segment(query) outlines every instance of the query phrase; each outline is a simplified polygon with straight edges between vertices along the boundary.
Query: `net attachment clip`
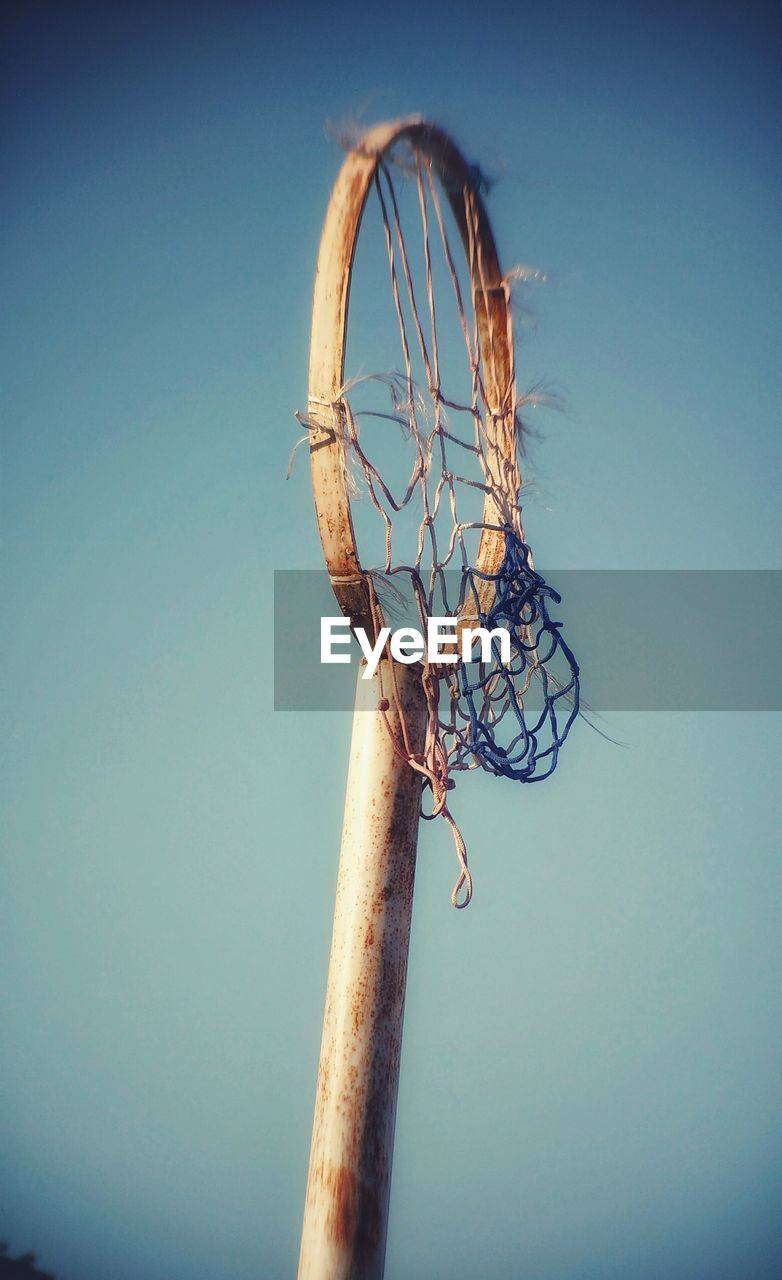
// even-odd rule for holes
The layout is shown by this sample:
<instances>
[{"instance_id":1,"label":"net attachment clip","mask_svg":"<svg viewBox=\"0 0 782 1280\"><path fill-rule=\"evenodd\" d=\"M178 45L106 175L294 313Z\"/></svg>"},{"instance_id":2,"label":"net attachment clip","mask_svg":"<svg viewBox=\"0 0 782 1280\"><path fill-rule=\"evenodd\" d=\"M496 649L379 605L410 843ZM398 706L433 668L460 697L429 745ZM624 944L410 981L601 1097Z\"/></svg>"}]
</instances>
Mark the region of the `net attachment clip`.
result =
<instances>
[{"instance_id":1,"label":"net attachment clip","mask_svg":"<svg viewBox=\"0 0 782 1280\"><path fill-rule=\"evenodd\" d=\"M332 443L336 441L340 424L339 401L327 401L310 396L308 400L307 413L310 446L314 447L322 444ZM322 419L328 416L332 418L333 424L325 424Z\"/></svg>"}]
</instances>

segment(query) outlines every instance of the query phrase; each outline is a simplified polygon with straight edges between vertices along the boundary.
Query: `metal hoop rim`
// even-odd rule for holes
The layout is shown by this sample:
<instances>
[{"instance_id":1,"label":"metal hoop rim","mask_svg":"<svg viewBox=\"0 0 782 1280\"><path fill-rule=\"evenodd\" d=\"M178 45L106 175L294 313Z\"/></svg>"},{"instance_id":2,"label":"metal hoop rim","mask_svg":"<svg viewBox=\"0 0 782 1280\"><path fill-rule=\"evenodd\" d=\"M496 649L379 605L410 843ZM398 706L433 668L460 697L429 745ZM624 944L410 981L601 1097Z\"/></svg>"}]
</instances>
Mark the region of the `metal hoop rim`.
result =
<instances>
[{"instance_id":1,"label":"metal hoop rim","mask_svg":"<svg viewBox=\"0 0 782 1280\"><path fill-rule=\"evenodd\" d=\"M343 458L344 411L341 406L351 278L356 247L366 201L381 161L398 142L407 141L430 160L451 207L469 263L465 192L470 191L476 215L475 242L479 249L480 275L476 264L471 277L472 299L479 318L479 342L484 368L496 371L486 379L486 401L502 458L516 461L515 377L508 287L502 274L492 229L482 196L475 188L474 170L444 129L420 116L410 116L372 126L347 154L334 186L323 226L314 288L308 388L311 475L318 527L327 570L340 609L356 624L372 630L371 592L358 555ZM488 579L499 570L506 548L491 493L487 493L484 504L483 528L474 568Z\"/></svg>"}]
</instances>

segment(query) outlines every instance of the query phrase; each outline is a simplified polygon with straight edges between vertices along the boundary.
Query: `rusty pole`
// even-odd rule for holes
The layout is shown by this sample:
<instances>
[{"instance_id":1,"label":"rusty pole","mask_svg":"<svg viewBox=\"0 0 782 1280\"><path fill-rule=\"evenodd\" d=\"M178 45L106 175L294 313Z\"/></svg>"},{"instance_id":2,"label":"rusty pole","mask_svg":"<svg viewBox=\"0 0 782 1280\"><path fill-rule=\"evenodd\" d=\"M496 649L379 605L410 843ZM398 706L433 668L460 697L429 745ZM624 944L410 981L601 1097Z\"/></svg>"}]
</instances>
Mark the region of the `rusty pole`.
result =
<instances>
[{"instance_id":1,"label":"rusty pole","mask_svg":"<svg viewBox=\"0 0 782 1280\"><path fill-rule=\"evenodd\" d=\"M378 703L393 690L389 659L383 659L372 681L358 678L352 736L310 1160L298 1276L300 1280L380 1280L383 1274L422 777L395 752ZM423 749L426 708L418 666L396 666L396 684L413 751ZM392 700L387 714L390 727L399 734L399 713Z\"/></svg>"}]
</instances>

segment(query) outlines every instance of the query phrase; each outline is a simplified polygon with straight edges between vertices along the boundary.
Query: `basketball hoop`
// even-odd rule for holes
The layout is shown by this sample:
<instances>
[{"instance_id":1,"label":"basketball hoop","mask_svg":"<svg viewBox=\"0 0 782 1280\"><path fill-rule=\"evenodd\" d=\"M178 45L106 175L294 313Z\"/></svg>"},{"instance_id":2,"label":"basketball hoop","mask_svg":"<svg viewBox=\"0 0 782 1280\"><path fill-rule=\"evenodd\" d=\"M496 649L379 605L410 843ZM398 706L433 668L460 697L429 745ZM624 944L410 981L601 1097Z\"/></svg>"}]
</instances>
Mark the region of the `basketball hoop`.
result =
<instances>
[{"instance_id":1,"label":"basketball hoop","mask_svg":"<svg viewBox=\"0 0 782 1280\"><path fill-rule=\"evenodd\" d=\"M440 128L416 116L372 127L346 156L328 207L320 246L314 294L307 411L298 416L308 436L317 522L329 579L342 612L374 638L400 601L407 602L424 630L431 617L452 617L457 638L465 627L506 628L512 641L509 662L495 642L481 660L407 664L384 656L373 679L358 682L299 1275L301 1280L382 1276L418 823L423 791L427 818L444 818L453 833L460 868L452 903L466 907L473 891L465 844L448 804L458 772L478 768L527 783L549 777L580 706L578 666L551 611L560 598L535 569L522 524L520 454L523 412L535 399L517 392L509 278L503 275L483 198L481 175ZM401 367L345 378L349 296L360 227L371 193L377 197L392 316L401 348ZM461 343L464 392L448 389L442 337L446 309ZM381 561L374 566L359 559L358 517L375 522ZM412 195L419 229L415 250L405 230L399 188ZM395 484L400 429L407 476ZM460 239L465 264L450 243Z\"/></svg>"}]
</instances>

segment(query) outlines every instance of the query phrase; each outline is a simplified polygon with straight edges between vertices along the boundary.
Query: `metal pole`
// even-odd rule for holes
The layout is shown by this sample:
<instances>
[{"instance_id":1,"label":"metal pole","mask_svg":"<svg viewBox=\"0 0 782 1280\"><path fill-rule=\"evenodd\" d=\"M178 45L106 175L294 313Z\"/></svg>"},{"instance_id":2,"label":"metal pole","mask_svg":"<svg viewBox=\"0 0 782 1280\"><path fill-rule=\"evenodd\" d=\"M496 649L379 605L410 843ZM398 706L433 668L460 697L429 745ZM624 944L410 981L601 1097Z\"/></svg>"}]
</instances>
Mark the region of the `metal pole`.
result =
<instances>
[{"instance_id":1,"label":"metal pole","mask_svg":"<svg viewBox=\"0 0 782 1280\"><path fill-rule=\"evenodd\" d=\"M383 697L392 700L387 715L391 727L399 734L399 710L394 706L390 659L382 660L372 681L358 678L312 1140L298 1276L300 1280L380 1280L383 1274L422 777L395 752L378 703ZM399 699L413 752L423 749L426 708L418 666L395 666Z\"/></svg>"}]
</instances>

